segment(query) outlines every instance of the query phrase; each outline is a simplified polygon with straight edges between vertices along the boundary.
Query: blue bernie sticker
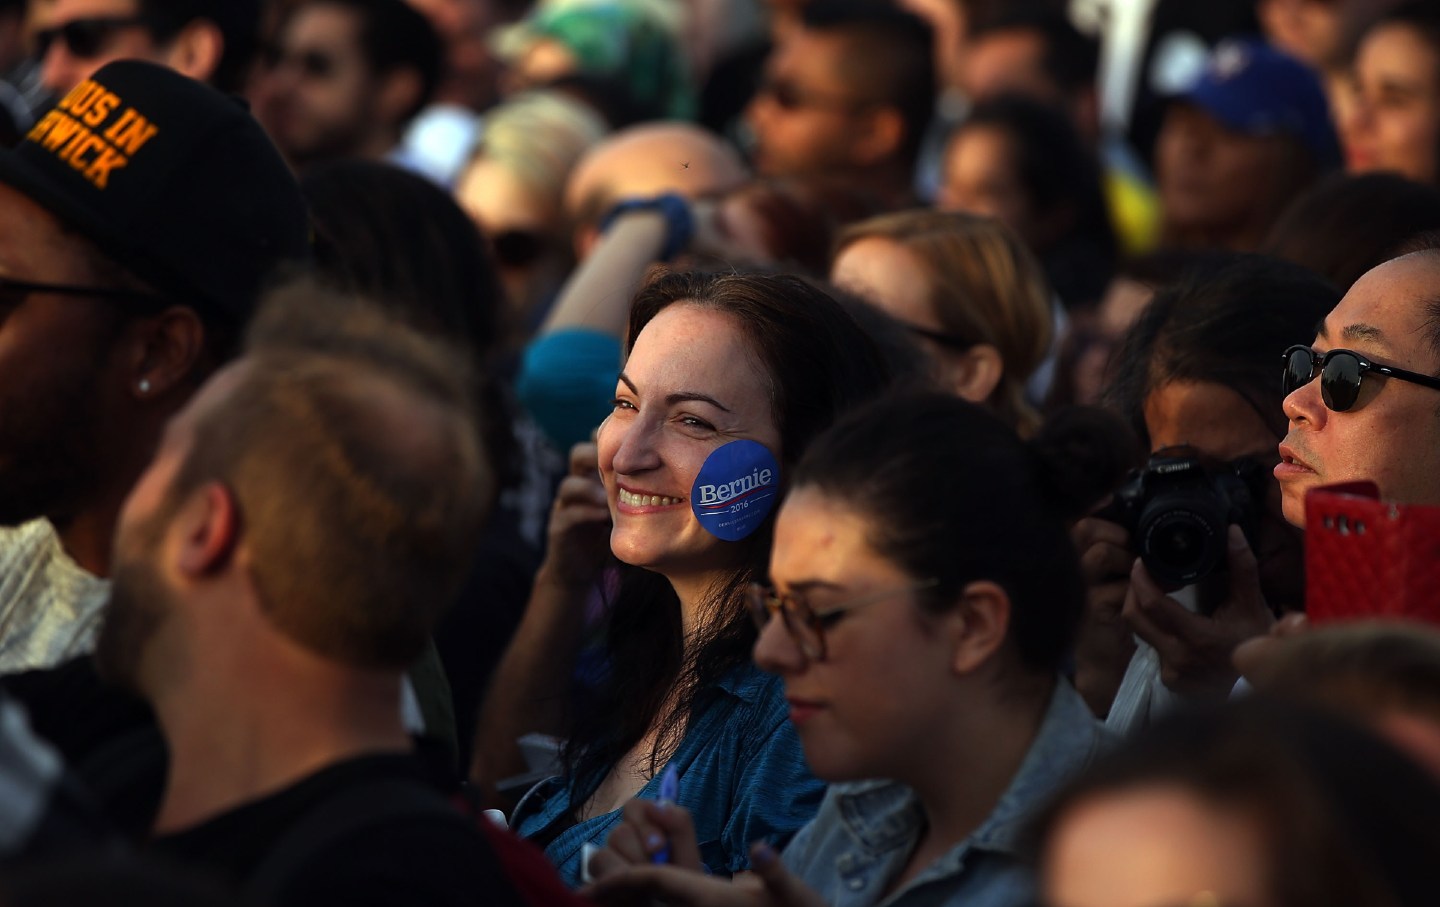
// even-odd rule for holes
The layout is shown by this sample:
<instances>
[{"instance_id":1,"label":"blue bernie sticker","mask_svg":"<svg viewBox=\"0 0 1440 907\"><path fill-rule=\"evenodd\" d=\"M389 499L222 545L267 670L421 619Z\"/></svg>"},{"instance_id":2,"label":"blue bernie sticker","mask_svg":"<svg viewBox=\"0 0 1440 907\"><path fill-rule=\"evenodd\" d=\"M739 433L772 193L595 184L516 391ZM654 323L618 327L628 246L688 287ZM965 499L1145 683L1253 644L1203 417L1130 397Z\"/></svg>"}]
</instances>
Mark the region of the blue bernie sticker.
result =
<instances>
[{"instance_id":1,"label":"blue bernie sticker","mask_svg":"<svg viewBox=\"0 0 1440 907\"><path fill-rule=\"evenodd\" d=\"M755 532L773 509L778 499L780 471L777 461L764 445L751 440L738 440L723 445L711 453L699 471L691 492L691 508L704 529L718 538L729 541L740 541Z\"/></svg>"}]
</instances>

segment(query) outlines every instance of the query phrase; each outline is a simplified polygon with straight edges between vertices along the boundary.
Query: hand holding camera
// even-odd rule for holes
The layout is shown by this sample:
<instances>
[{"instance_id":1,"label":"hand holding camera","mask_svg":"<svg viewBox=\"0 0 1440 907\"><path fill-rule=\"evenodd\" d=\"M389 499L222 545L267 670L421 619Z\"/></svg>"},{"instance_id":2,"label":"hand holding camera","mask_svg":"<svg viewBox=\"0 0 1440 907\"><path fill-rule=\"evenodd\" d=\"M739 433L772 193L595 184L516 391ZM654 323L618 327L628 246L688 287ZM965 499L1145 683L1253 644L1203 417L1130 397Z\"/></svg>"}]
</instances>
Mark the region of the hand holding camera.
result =
<instances>
[{"instance_id":1,"label":"hand holding camera","mask_svg":"<svg viewBox=\"0 0 1440 907\"><path fill-rule=\"evenodd\" d=\"M1264 498L1259 490L1265 471L1254 461L1241 460L1208 469L1192 449L1180 447L1160 450L1117 491L1111 504L1095 515L1125 530L1132 552L1138 556L1131 569L1121 613L1130 630L1158 651L1165 685L1184 695L1226 695L1237 679L1230 658L1238 643L1266 632L1275 619L1261 591L1256 560L1249 541L1256 533ZM1193 585L1198 606L1194 611L1166 592ZM1092 600L1101 587L1092 585ZM1085 554L1099 561L1101 553Z\"/></svg>"}]
</instances>

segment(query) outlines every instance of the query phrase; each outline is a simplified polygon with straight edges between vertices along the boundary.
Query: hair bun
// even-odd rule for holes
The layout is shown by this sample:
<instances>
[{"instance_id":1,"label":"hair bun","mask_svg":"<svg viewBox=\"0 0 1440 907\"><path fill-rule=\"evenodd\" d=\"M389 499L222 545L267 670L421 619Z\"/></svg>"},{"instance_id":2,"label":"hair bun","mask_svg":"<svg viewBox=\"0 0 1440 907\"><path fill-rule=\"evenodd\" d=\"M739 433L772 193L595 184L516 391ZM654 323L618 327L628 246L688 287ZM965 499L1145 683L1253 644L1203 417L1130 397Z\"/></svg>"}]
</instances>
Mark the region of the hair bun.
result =
<instances>
[{"instance_id":1,"label":"hair bun","mask_svg":"<svg viewBox=\"0 0 1440 907\"><path fill-rule=\"evenodd\" d=\"M1034 457L1042 490L1057 512L1069 520L1084 515L1117 486L1125 474L1143 461L1144 452L1137 436L1118 415L1109 410L1091 406L1070 406L1057 411L1044 422L1040 431L1025 444Z\"/></svg>"}]
</instances>

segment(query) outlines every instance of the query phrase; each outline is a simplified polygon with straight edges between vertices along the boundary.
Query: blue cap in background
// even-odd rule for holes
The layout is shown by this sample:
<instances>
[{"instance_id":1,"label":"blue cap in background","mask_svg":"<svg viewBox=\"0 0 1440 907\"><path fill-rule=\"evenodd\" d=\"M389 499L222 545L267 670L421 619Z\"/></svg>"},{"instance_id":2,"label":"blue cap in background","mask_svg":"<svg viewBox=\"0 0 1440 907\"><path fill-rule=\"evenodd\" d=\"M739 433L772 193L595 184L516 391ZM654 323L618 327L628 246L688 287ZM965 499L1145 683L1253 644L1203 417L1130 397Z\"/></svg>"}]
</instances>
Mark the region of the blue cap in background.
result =
<instances>
[{"instance_id":1,"label":"blue cap in background","mask_svg":"<svg viewBox=\"0 0 1440 907\"><path fill-rule=\"evenodd\" d=\"M1218 44L1195 83L1172 99L1192 104L1208 113L1233 131L1249 135L1290 135L1299 141L1323 165L1337 165L1341 160L1341 152L1323 87L1316 73L1299 61L1255 39L1231 39Z\"/></svg>"}]
</instances>

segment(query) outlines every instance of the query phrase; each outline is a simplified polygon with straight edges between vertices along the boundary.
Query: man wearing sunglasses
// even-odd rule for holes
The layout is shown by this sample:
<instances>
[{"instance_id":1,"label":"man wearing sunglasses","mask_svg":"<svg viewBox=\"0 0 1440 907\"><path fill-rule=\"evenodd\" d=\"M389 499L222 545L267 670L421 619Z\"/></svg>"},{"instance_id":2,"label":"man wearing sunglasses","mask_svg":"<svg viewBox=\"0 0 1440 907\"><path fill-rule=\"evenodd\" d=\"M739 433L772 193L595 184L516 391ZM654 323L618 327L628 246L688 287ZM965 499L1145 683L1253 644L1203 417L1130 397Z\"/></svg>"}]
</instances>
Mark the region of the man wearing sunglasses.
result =
<instances>
[{"instance_id":1,"label":"man wearing sunglasses","mask_svg":"<svg viewBox=\"0 0 1440 907\"><path fill-rule=\"evenodd\" d=\"M398 146L406 126L434 94L439 81L443 50L438 35L425 17L401 0L300 0L281 25L254 95L256 113L278 147L295 168L340 158L393 159L399 163Z\"/></svg>"},{"instance_id":2,"label":"man wearing sunglasses","mask_svg":"<svg viewBox=\"0 0 1440 907\"><path fill-rule=\"evenodd\" d=\"M307 218L298 187L279 155L241 104L161 66L134 60L108 64L62 99L14 150L0 152L0 672L50 666L88 650L94 639L109 569L111 537L122 501L150 458L166 422L210 372L226 359L263 283L278 264L308 255Z\"/></svg>"},{"instance_id":3,"label":"man wearing sunglasses","mask_svg":"<svg viewBox=\"0 0 1440 907\"><path fill-rule=\"evenodd\" d=\"M256 49L260 6L258 0L226 0L220 3L201 0L55 0L35 33L35 55L40 64L42 85L57 96L65 94L108 62L121 59L140 59L164 65L194 79L212 84L224 92L239 92Z\"/></svg>"},{"instance_id":4,"label":"man wearing sunglasses","mask_svg":"<svg viewBox=\"0 0 1440 907\"><path fill-rule=\"evenodd\" d=\"M1382 264L1360 278L1321 325L1312 345L1292 347L1284 353L1285 411L1290 429L1279 447L1281 462L1274 469L1282 491L1284 515L1292 524L1304 527L1304 494L1314 486L1365 479L1377 483L1382 498L1408 504L1440 504L1440 377L1440 295L1440 247L1431 246Z\"/></svg>"},{"instance_id":5,"label":"man wearing sunglasses","mask_svg":"<svg viewBox=\"0 0 1440 907\"><path fill-rule=\"evenodd\" d=\"M883 4L841 0L815 0L803 7L801 27L786 37L770 55L762 85L745 112L753 138L752 154L756 170L766 176L839 177L875 191L879 198L897 207L914 205L912 186L915 163L934 104L934 74L930 30L922 20Z\"/></svg>"}]
</instances>

